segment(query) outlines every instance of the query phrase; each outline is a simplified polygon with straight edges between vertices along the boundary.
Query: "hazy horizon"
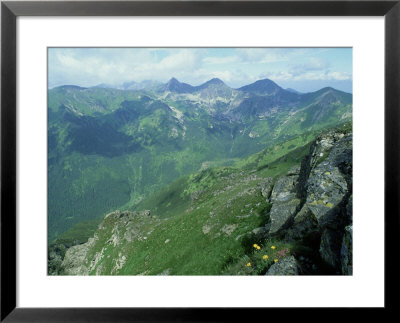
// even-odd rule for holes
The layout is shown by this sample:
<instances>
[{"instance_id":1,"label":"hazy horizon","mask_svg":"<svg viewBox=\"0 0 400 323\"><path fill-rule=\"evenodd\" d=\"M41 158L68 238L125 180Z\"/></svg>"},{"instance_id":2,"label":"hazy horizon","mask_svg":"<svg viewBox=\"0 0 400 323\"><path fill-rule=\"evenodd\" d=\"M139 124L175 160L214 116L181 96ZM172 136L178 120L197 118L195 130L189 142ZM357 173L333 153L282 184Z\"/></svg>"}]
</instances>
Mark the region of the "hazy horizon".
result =
<instances>
[{"instance_id":1,"label":"hazy horizon","mask_svg":"<svg viewBox=\"0 0 400 323\"><path fill-rule=\"evenodd\" d=\"M346 92L352 93L352 48L48 48L48 89L64 85L74 85L84 87L93 87L101 84L105 84L117 87L127 82L155 81L165 83L173 77L184 83L190 84L194 86L199 85L213 78L218 78L232 88L236 88L253 83L258 80L267 78L273 81L283 88L290 88L300 92L312 92L325 87L331 87Z\"/></svg>"}]
</instances>

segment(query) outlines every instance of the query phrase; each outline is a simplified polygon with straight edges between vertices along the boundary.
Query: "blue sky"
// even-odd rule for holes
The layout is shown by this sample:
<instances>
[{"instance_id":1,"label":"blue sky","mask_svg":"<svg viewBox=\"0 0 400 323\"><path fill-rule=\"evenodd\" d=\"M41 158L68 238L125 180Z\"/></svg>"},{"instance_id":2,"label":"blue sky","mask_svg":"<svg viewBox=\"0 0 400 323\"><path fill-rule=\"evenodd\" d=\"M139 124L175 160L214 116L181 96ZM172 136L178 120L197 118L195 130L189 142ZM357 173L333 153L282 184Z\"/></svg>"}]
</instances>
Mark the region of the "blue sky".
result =
<instances>
[{"instance_id":1,"label":"blue sky","mask_svg":"<svg viewBox=\"0 0 400 323\"><path fill-rule=\"evenodd\" d=\"M218 77L228 85L235 88L248 84L260 79L268 78L285 88L291 88L303 92L310 92L328 86L348 92L352 92L352 48L347 48L48 48L48 83L49 88L61 85L70 84L86 87L94 86L103 83L116 85L131 81L155 80L165 82L174 77L181 81L194 85L198 85L214 77Z\"/></svg>"}]
</instances>

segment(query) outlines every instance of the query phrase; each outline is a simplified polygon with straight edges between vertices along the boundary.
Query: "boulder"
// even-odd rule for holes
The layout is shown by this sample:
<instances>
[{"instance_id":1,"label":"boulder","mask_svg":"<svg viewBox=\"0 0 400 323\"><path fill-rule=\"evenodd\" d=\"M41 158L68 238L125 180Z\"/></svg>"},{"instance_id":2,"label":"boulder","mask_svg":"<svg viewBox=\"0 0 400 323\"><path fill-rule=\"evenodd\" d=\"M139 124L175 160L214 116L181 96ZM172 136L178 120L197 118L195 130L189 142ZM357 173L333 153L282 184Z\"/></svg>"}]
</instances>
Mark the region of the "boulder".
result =
<instances>
[{"instance_id":1,"label":"boulder","mask_svg":"<svg viewBox=\"0 0 400 323\"><path fill-rule=\"evenodd\" d=\"M300 267L297 261L294 257L295 256L288 256L286 257L281 259L270 267L265 275L281 276L292 275L299 275L301 272Z\"/></svg>"},{"instance_id":2,"label":"boulder","mask_svg":"<svg viewBox=\"0 0 400 323\"><path fill-rule=\"evenodd\" d=\"M329 162L340 169L341 173L345 175L348 182L349 186L351 186L352 178L352 134L347 134L338 141L332 149L329 154Z\"/></svg>"},{"instance_id":3,"label":"boulder","mask_svg":"<svg viewBox=\"0 0 400 323\"><path fill-rule=\"evenodd\" d=\"M315 217L307 205L304 205L294 218L293 224L287 231L285 238L290 241L295 240L302 240L311 233L318 231L318 223Z\"/></svg>"},{"instance_id":4,"label":"boulder","mask_svg":"<svg viewBox=\"0 0 400 323\"><path fill-rule=\"evenodd\" d=\"M274 203L285 202L295 197L296 195L296 191L298 176L283 176L279 178L278 178L273 188L271 196L271 202Z\"/></svg>"},{"instance_id":5,"label":"boulder","mask_svg":"<svg viewBox=\"0 0 400 323\"><path fill-rule=\"evenodd\" d=\"M270 234L274 234L288 227L292 221L295 215L300 204L300 199L294 198L288 201L279 203L274 203L271 209L270 214L270 221L271 225L269 231Z\"/></svg>"},{"instance_id":6,"label":"boulder","mask_svg":"<svg viewBox=\"0 0 400 323\"><path fill-rule=\"evenodd\" d=\"M307 196L306 203L318 222L320 227L324 227L330 225L334 226L338 223L337 218L340 214L336 208L341 204L348 190L348 188L346 180L337 167L332 167L328 162L324 162L312 171L308 180Z\"/></svg>"},{"instance_id":7,"label":"boulder","mask_svg":"<svg viewBox=\"0 0 400 323\"><path fill-rule=\"evenodd\" d=\"M292 176L286 176L278 178L275 184L271 195L271 199L272 205L270 213L270 226L269 233L274 234L280 231L285 228L290 224L298 210L298 206L300 205L300 200L296 196L297 181L298 177L296 174Z\"/></svg>"},{"instance_id":8,"label":"boulder","mask_svg":"<svg viewBox=\"0 0 400 323\"><path fill-rule=\"evenodd\" d=\"M344 138L345 135L343 133L335 131L336 130L332 130L327 133L323 134L323 135L316 139L315 143L312 147L310 155L310 164L311 168L313 168L322 161L326 159L331 150L337 145L337 142Z\"/></svg>"},{"instance_id":9,"label":"boulder","mask_svg":"<svg viewBox=\"0 0 400 323\"><path fill-rule=\"evenodd\" d=\"M323 151L327 158L320 160L314 160L309 177L307 181L307 192L306 203L309 208L316 218L320 227L323 228L328 226L332 228L338 228L342 230L349 218L348 213L345 209L348 198L352 190L352 134L332 133L326 137L320 138L316 145L315 151ZM352 204L349 207L351 210ZM319 149L319 145L322 145Z\"/></svg>"},{"instance_id":10,"label":"boulder","mask_svg":"<svg viewBox=\"0 0 400 323\"><path fill-rule=\"evenodd\" d=\"M261 193L264 198L269 199L273 186L273 178L271 177L267 177L263 182L259 184L259 186Z\"/></svg>"}]
</instances>

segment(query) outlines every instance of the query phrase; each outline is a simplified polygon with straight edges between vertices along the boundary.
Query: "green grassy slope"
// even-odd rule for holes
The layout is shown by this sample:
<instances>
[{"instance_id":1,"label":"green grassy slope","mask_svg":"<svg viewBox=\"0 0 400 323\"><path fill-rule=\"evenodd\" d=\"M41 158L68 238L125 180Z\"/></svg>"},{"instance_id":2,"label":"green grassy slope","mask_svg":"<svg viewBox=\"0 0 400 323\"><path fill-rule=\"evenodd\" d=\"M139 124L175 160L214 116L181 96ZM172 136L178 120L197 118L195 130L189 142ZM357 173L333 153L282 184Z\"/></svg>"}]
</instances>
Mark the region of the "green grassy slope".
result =
<instances>
[{"instance_id":1,"label":"green grassy slope","mask_svg":"<svg viewBox=\"0 0 400 323\"><path fill-rule=\"evenodd\" d=\"M351 98L336 91L316 92L305 99L295 112L284 107L273 115L260 117L251 114L245 101L242 106L243 118L232 122L226 115L213 115L208 112L209 107L180 97L179 100L165 99L138 91L126 91L96 88L87 89L69 86L49 90L49 115L48 190L49 194L48 213L48 240L52 241L77 223L98 218L113 210L133 208L143 199L183 176L211 166L232 165L238 160L280 142L287 142L277 149L281 156L299 145L306 143L314 131L351 119ZM264 160L260 157L257 167L263 167L273 160L269 152ZM258 104L257 109L265 109L264 104ZM268 100L272 107L275 101ZM228 107L217 107L222 111Z\"/></svg>"},{"instance_id":2,"label":"green grassy slope","mask_svg":"<svg viewBox=\"0 0 400 323\"><path fill-rule=\"evenodd\" d=\"M277 256L276 252L292 246L276 241L259 241L255 236L247 233L265 224L268 220L270 205L262 195L260 189L266 181L280 174L284 174L293 166L299 164L303 156L308 153L310 141L316 136L311 135L263 151L231 167L209 168L181 178L136 206L137 210L149 209L152 216L138 216L125 223L120 217L112 215L106 218L100 229L96 231L97 239L88 253L88 259L93 259L101 253L102 259L91 270L91 274L108 274L131 275L141 274L152 275L162 274L177 275L256 274L264 272ZM107 242L111 236L117 236L115 245ZM118 259L124 263L123 268L119 270L117 265ZM261 247L260 251L252 247L255 242ZM131 241L123 239L134 234ZM268 255L268 259L262 259L263 255ZM273 244L277 250L270 249ZM249 261L252 265L246 266Z\"/></svg>"}]
</instances>

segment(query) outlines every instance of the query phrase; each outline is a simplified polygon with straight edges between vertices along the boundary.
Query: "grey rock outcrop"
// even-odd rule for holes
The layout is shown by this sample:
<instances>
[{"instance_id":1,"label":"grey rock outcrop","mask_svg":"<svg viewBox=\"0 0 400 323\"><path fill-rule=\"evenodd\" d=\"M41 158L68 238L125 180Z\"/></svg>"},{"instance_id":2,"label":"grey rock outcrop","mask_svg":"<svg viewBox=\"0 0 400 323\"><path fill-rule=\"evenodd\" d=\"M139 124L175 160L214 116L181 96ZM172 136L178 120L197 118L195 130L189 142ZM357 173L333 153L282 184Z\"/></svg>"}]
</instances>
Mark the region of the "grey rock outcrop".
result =
<instances>
[{"instance_id":1,"label":"grey rock outcrop","mask_svg":"<svg viewBox=\"0 0 400 323\"><path fill-rule=\"evenodd\" d=\"M259 185L260 190L263 197L267 199L269 199L273 188L273 178L271 177L267 177L264 182Z\"/></svg>"},{"instance_id":2,"label":"grey rock outcrop","mask_svg":"<svg viewBox=\"0 0 400 323\"><path fill-rule=\"evenodd\" d=\"M340 265L340 250L341 246L340 244L342 233L335 230L329 229L325 229L322 234L319 252L323 260L333 268L338 268Z\"/></svg>"},{"instance_id":3,"label":"grey rock outcrop","mask_svg":"<svg viewBox=\"0 0 400 323\"><path fill-rule=\"evenodd\" d=\"M337 219L338 213L335 209L340 205L348 190L347 183L344 176L341 173L337 167L333 167L326 161L313 170L308 181L308 191L306 203L307 206L311 211L317 220L320 227L330 226L334 226Z\"/></svg>"},{"instance_id":4,"label":"grey rock outcrop","mask_svg":"<svg viewBox=\"0 0 400 323\"><path fill-rule=\"evenodd\" d=\"M88 247L86 243L85 244L74 246L68 249L64 259L62 263L62 267L65 275L88 275L89 273L87 266L83 265L84 261L85 263Z\"/></svg>"},{"instance_id":5,"label":"grey rock outcrop","mask_svg":"<svg viewBox=\"0 0 400 323\"><path fill-rule=\"evenodd\" d=\"M314 166L311 171L307 183L307 198L306 203L316 218L320 227L330 227L337 228L342 227L346 219L342 218L343 214L342 210L346 205L352 189L352 141L351 134L342 137L337 141L325 160L318 165Z\"/></svg>"},{"instance_id":6,"label":"grey rock outcrop","mask_svg":"<svg viewBox=\"0 0 400 323\"><path fill-rule=\"evenodd\" d=\"M299 264L295 258L295 257L291 256L287 256L287 257L281 259L270 267L265 275L278 276L299 275L301 272Z\"/></svg>"},{"instance_id":7,"label":"grey rock outcrop","mask_svg":"<svg viewBox=\"0 0 400 323\"><path fill-rule=\"evenodd\" d=\"M293 224L287 231L285 236L287 240L292 241L301 240L308 235L313 232L318 231L318 223L314 215L311 211L307 206L308 205L304 205L294 218Z\"/></svg>"},{"instance_id":8,"label":"grey rock outcrop","mask_svg":"<svg viewBox=\"0 0 400 323\"><path fill-rule=\"evenodd\" d=\"M346 232L345 227L352 223L352 201L351 197L352 191L352 134L346 135L340 135L338 140L336 140L326 159L312 169L308 180L306 204L313 214L318 222L318 226L322 234L320 248L320 254L323 260L337 271L347 275L350 269L343 269L341 258L342 241ZM350 238L347 238L347 250L345 253L350 256L352 247ZM351 262L346 259L346 263Z\"/></svg>"},{"instance_id":9,"label":"grey rock outcrop","mask_svg":"<svg viewBox=\"0 0 400 323\"><path fill-rule=\"evenodd\" d=\"M277 233L288 226L292 220L298 210L300 204L300 200L296 197L296 189L297 185L298 175L294 175L290 176L279 177L274 186L271 196L272 207L270 213L270 217L271 225L269 231L270 234L274 234Z\"/></svg>"},{"instance_id":10,"label":"grey rock outcrop","mask_svg":"<svg viewBox=\"0 0 400 323\"><path fill-rule=\"evenodd\" d=\"M288 171L286 175L278 178L273 188L270 198L272 205L270 212L270 220L265 227L269 230L267 235L272 236L278 235L288 241L295 241L303 245L308 249L312 248L314 256L318 254L323 263L331 268L332 273L349 275L352 271L352 140L352 134L336 130L331 130L317 138L311 146L309 154L303 159L300 167L294 167Z\"/></svg>"}]
</instances>

